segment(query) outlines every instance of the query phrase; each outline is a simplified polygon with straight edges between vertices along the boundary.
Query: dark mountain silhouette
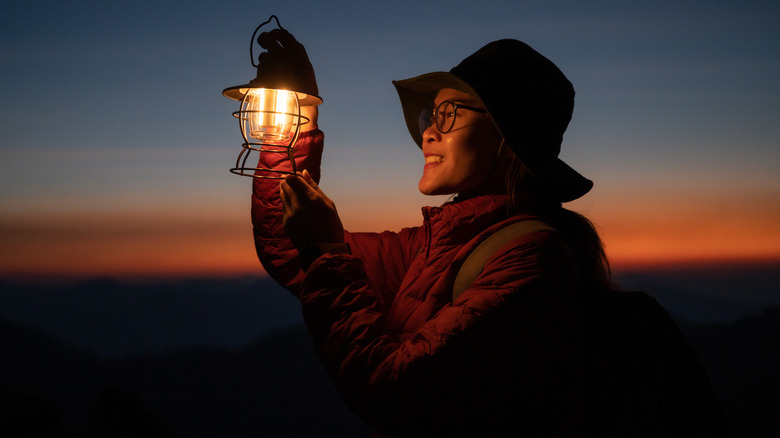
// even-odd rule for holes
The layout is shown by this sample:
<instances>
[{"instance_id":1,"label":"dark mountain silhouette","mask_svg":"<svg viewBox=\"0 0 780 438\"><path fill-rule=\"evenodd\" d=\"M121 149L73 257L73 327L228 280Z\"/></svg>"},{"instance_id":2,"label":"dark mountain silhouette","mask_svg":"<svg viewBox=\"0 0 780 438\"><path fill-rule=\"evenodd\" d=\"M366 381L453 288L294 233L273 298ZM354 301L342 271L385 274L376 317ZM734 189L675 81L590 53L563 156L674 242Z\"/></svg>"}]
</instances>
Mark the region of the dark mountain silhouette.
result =
<instances>
[{"instance_id":1,"label":"dark mountain silhouette","mask_svg":"<svg viewBox=\"0 0 780 438\"><path fill-rule=\"evenodd\" d=\"M780 362L780 306L767 309L757 315L740 319L734 322L713 324L695 324L680 322L680 326L696 349L716 389L720 395L736 436L753 437L780 437Z\"/></svg>"},{"instance_id":2,"label":"dark mountain silhouette","mask_svg":"<svg viewBox=\"0 0 780 438\"><path fill-rule=\"evenodd\" d=\"M369 429L347 410L316 359L308 335L301 325L258 339L239 349L209 348L188 348L162 354L123 358L101 358L56 340L41 332L5 322L0 323L0 431L19 431L19 436L158 437L300 437L309 436L332 437L370 437Z\"/></svg>"},{"instance_id":3,"label":"dark mountain silhouette","mask_svg":"<svg viewBox=\"0 0 780 438\"><path fill-rule=\"evenodd\" d=\"M614 275L616 282L625 289L645 291L657 299L668 311L679 319L702 323L733 321L743 316L760 313L764 308L780 305L780 264L775 262L746 264L719 264L654 268L618 272Z\"/></svg>"},{"instance_id":4,"label":"dark mountain silhouette","mask_svg":"<svg viewBox=\"0 0 780 438\"><path fill-rule=\"evenodd\" d=\"M243 277L237 278L133 282L101 279L65 284L50 284L15 282L0 279L0 317L12 322L40 329L61 339L102 355L115 356L161 353L173 348L204 346L239 348L248 342L272 331L301 324L302 320L298 303L289 293L269 278ZM763 308L780 304L780 266L773 264L732 268L721 267L686 268L621 272L616 275L616 281L626 289L646 291L653 296L676 318L687 321L706 323L733 321L740 317L760 312Z\"/></svg>"},{"instance_id":5,"label":"dark mountain silhouette","mask_svg":"<svg viewBox=\"0 0 780 438\"><path fill-rule=\"evenodd\" d=\"M365 437L370 435L367 428L348 411L331 385L315 357L305 328L299 326L262 337L239 349L213 348L187 348L162 354L123 358L102 358L53 338L39 331L0 321L0 430L22 427L27 433L19 436L157 436L204 437L227 436L280 436ZM723 402L736 437L775 437L780 434L780 346L780 306L728 324L680 324L696 348Z\"/></svg>"},{"instance_id":6,"label":"dark mountain silhouette","mask_svg":"<svg viewBox=\"0 0 780 438\"><path fill-rule=\"evenodd\" d=\"M104 279L63 285L28 284L0 281L0 431L26 431L22 436L46 437L173 436L185 438L263 436L286 437L311 436L368 437L368 429L347 410L318 362L302 324L297 302L269 279L247 278L135 283ZM627 288L648 290L672 313L699 353L733 425L735 437L780 437L780 336L780 310L777 272L766 268L742 277L725 271L712 273L704 280L695 278L703 272L627 273L617 280Z\"/></svg>"},{"instance_id":7,"label":"dark mountain silhouette","mask_svg":"<svg viewBox=\"0 0 780 438\"><path fill-rule=\"evenodd\" d=\"M0 316L9 321L35 327L102 355L120 356L163 352L169 349L193 346L240 347L262 335L278 329L302 324L298 302L288 292L269 278L243 277L223 279L191 279L175 281L135 282L99 279L69 284L42 284L0 281Z\"/></svg>"}]
</instances>

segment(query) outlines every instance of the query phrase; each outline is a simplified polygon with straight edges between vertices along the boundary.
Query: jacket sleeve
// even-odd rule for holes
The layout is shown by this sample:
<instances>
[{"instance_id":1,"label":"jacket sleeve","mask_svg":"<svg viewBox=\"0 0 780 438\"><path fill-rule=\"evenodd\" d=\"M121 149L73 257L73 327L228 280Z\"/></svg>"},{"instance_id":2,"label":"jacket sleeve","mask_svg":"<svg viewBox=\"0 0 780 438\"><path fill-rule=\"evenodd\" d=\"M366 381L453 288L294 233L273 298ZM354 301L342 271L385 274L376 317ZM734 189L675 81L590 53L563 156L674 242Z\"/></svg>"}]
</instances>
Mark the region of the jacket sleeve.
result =
<instances>
[{"instance_id":1,"label":"jacket sleeve","mask_svg":"<svg viewBox=\"0 0 780 438\"><path fill-rule=\"evenodd\" d=\"M372 426L390 432L444 433L448 429L457 435L465 433L468 426L475 424L501 426L492 419L525 417L538 423L544 413L576 408L576 395L566 393L578 386L572 384L572 364L576 362L576 336L578 277L570 250L553 233L539 232L519 238L497 252L474 283L451 305L446 305L414 334L401 336L385 328L387 309L378 293L373 289L360 260L349 256L323 256L310 267L300 296L305 320L321 360L347 403ZM517 409L517 397L527 400L527 409L509 414L502 409ZM470 421L482 417L484 421Z\"/></svg>"},{"instance_id":2,"label":"jacket sleeve","mask_svg":"<svg viewBox=\"0 0 780 438\"><path fill-rule=\"evenodd\" d=\"M267 273L280 284L295 293L298 289L303 278L303 274L297 252L291 240L286 236L283 227L283 213L279 191L279 179L254 178L251 213L255 246L258 257ZM320 182L320 166L323 147L324 134L319 129L301 133L294 147L294 157L297 171L308 170L315 181ZM287 171L291 171L291 164L286 153L260 153L258 167L268 168Z\"/></svg>"},{"instance_id":3,"label":"jacket sleeve","mask_svg":"<svg viewBox=\"0 0 780 438\"><path fill-rule=\"evenodd\" d=\"M279 192L279 179L255 178L253 182L252 213L253 233L257 255L267 273L280 284L297 295L304 276L297 250L284 232L282 219L283 214ZM345 240L350 244L353 254L362 259L367 270L367 274L373 281L384 300L391 301L414 255L413 248L423 245L417 228L410 228L397 233L387 231L382 233L353 233L345 232ZM320 168L324 136L321 130L314 130L301 134L296 143L294 153L297 171L306 169L319 184ZM259 159L259 167L290 171L291 166L285 153L262 153Z\"/></svg>"}]
</instances>

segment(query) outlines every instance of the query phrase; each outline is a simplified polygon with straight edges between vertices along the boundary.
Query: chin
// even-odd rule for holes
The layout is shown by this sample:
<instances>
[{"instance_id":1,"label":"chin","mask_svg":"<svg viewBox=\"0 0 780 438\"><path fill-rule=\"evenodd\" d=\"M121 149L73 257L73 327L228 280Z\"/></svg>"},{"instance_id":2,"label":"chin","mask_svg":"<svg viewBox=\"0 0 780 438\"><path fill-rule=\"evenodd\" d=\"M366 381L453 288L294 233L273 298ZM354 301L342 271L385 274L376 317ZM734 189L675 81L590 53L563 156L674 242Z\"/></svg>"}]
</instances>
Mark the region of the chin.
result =
<instances>
[{"instance_id":1,"label":"chin","mask_svg":"<svg viewBox=\"0 0 780 438\"><path fill-rule=\"evenodd\" d=\"M418 189L421 194L429 196L446 195L450 195L458 193L460 190L457 184L453 184L446 182L443 185L441 182L433 181L427 181L422 178L418 184Z\"/></svg>"},{"instance_id":2,"label":"chin","mask_svg":"<svg viewBox=\"0 0 780 438\"><path fill-rule=\"evenodd\" d=\"M419 188L420 193L427 196L449 195L457 193L451 190L437 189L427 189Z\"/></svg>"},{"instance_id":3,"label":"chin","mask_svg":"<svg viewBox=\"0 0 780 438\"><path fill-rule=\"evenodd\" d=\"M418 185L418 189L420 193L424 195L431 196L444 194L446 193L442 193L441 189L439 189L435 187L430 187L421 183L419 184Z\"/></svg>"}]
</instances>

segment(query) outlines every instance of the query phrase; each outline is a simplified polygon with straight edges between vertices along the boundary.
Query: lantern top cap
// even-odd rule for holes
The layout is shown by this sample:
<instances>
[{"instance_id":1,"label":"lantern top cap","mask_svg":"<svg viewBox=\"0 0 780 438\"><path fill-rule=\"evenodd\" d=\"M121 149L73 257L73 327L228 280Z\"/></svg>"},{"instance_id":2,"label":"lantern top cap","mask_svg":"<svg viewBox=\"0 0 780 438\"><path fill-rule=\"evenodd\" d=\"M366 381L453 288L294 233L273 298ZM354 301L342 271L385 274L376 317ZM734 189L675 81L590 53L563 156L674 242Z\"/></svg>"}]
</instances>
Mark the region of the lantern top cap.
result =
<instances>
[{"instance_id":1,"label":"lantern top cap","mask_svg":"<svg viewBox=\"0 0 780 438\"><path fill-rule=\"evenodd\" d=\"M252 64L257 70L256 77L248 83L227 88L223 90L222 95L235 100L242 100L250 89L273 89L291 91L295 92L301 106L316 106L323 102L319 96L316 81L305 72L312 69L305 54L305 49L281 26L277 17L273 14L268 20L262 23L255 29L250 42L250 56ZM262 52L255 63L254 49L255 41L263 47L263 34L256 39L257 34L261 28L275 19L279 30L273 30L268 34L272 35L276 32L287 36L289 40L284 42L297 44L303 52L303 59L299 59L295 56L273 56L273 62L266 52Z\"/></svg>"},{"instance_id":2,"label":"lantern top cap","mask_svg":"<svg viewBox=\"0 0 780 438\"><path fill-rule=\"evenodd\" d=\"M319 96L302 92L296 89L291 90L286 87L263 86L265 85L254 80L248 83L231 87L224 89L222 93L224 96L234 100L242 100L249 91L251 89L271 89L291 91L295 92L297 98L300 106L313 106L320 105L323 101Z\"/></svg>"}]
</instances>

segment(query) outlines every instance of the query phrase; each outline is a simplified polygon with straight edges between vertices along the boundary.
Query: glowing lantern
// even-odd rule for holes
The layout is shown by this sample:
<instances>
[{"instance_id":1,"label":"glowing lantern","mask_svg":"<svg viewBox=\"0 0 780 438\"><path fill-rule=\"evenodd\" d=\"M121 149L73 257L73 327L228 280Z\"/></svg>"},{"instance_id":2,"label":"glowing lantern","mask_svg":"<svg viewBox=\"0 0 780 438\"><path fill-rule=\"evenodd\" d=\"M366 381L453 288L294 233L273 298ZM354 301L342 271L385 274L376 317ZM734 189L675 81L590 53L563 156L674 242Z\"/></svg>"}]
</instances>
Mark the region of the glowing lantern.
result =
<instances>
[{"instance_id":1,"label":"glowing lantern","mask_svg":"<svg viewBox=\"0 0 780 438\"><path fill-rule=\"evenodd\" d=\"M302 82L299 76L291 73L292 66L276 64L261 67L259 60L255 63L254 50L255 38L260 28L275 19L279 28L284 30L279 23L278 18L272 15L267 21L261 24L255 29L250 44L250 55L253 66L257 68L257 76L247 84L226 88L222 94L229 98L240 101L240 109L232 114L238 119L244 143L235 165L230 171L239 175L263 178L283 178L285 174L294 173L296 169L293 157L294 147L301 125L311 121L301 114L301 107L319 105L323 100L316 95L316 90L306 89L311 86ZM286 154L291 166L289 170L254 167L254 162L247 163L252 151L260 153L275 153Z\"/></svg>"}]
</instances>

